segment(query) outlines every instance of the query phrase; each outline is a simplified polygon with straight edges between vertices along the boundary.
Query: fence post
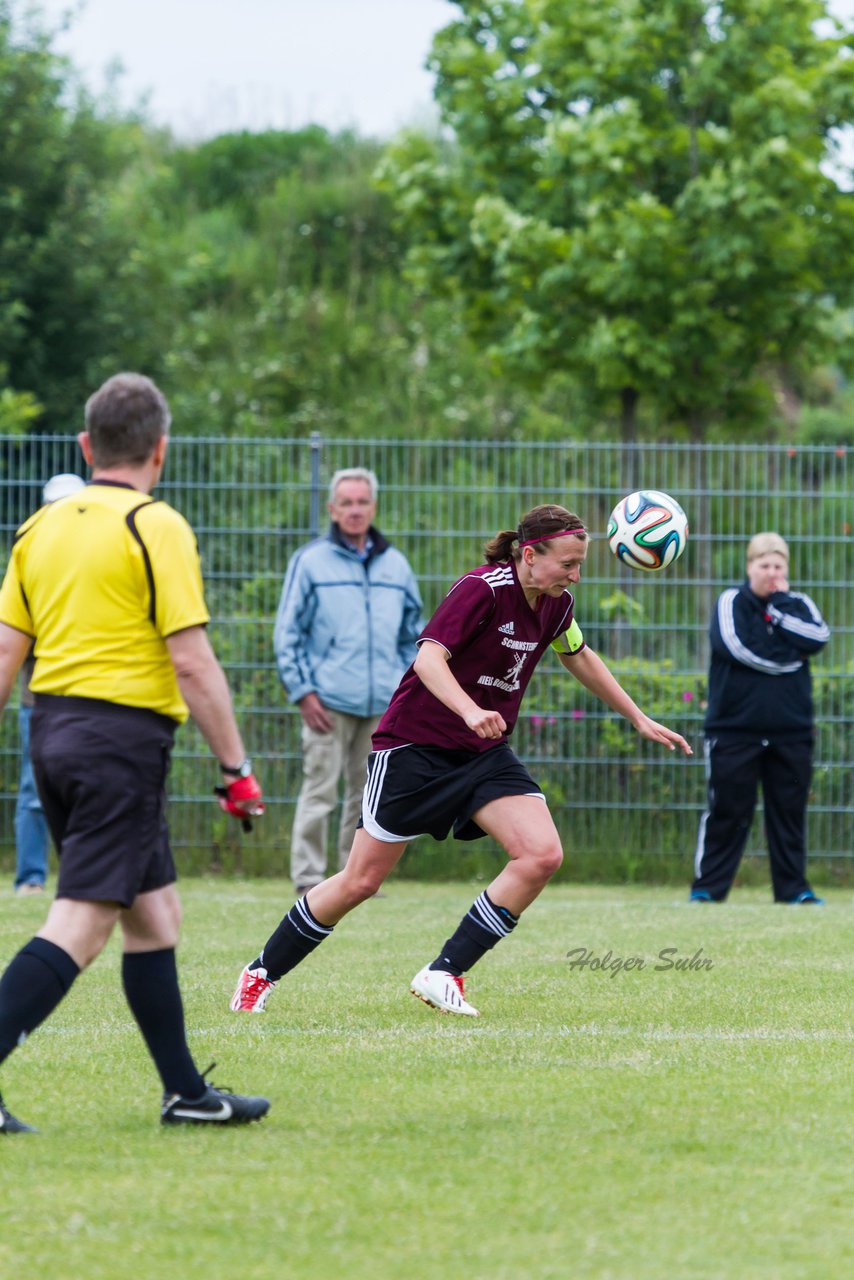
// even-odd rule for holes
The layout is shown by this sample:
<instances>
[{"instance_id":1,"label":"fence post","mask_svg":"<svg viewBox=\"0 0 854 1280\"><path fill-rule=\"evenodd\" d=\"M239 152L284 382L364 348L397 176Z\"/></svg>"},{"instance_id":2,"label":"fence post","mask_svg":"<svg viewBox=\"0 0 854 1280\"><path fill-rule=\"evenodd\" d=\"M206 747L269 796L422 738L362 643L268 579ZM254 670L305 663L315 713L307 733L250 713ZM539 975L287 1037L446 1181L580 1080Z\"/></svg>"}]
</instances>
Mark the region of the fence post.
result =
<instances>
[{"instance_id":1,"label":"fence post","mask_svg":"<svg viewBox=\"0 0 854 1280\"><path fill-rule=\"evenodd\" d=\"M321 531L320 524L321 495L320 490L320 463L322 448L322 440L320 432L312 432L310 438L310 486L310 532L313 537L318 537Z\"/></svg>"}]
</instances>

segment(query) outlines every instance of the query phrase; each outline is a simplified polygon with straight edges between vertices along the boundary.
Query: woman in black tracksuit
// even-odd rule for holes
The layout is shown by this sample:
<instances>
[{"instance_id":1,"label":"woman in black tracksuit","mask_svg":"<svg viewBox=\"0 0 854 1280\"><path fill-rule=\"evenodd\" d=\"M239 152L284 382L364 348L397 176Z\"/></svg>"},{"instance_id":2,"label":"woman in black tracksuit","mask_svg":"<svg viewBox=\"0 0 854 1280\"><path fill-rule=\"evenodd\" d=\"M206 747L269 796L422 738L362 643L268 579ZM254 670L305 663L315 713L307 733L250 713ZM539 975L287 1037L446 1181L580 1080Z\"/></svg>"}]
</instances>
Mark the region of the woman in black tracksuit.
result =
<instances>
[{"instance_id":1,"label":"woman in black tracksuit","mask_svg":"<svg viewBox=\"0 0 854 1280\"><path fill-rule=\"evenodd\" d=\"M747 578L740 588L730 588L719 596L710 627L711 651L708 707L704 724L709 806L700 820L691 897L695 901L722 901L728 895L745 847L761 782L774 897L776 902L820 904L806 880L805 816L812 769L814 725L809 658L826 644L830 633L816 605L807 595L788 589L788 545L777 533L756 534L747 549Z\"/></svg>"}]
</instances>

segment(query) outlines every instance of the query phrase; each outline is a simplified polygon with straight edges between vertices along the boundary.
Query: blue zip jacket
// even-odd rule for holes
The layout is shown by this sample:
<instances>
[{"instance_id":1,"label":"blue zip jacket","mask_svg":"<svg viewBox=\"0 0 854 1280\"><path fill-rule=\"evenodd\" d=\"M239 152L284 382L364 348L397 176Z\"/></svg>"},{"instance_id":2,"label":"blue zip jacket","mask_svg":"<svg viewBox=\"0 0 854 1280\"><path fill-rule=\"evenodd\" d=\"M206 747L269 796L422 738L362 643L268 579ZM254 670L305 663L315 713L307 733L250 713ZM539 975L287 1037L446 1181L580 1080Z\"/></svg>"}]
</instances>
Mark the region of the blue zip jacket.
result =
<instances>
[{"instance_id":1,"label":"blue zip jacket","mask_svg":"<svg viewBox=\"0 0 854 1280\"><path fill-rule=\"evenodd\" d=\"M292 702L297 703L308 693L315 692L324 706L343 713L366 718L382 714L406 669L416 657L416 640L422 628L422 603L415 577L405 556L372 527L369 535L373 544L366 562L344 543L335 523L329 533L295 552L288 565L274 628L274 647L279 676Z\"/></svg>"},{"instance_id":2,"label":"blue zip jacket","mask_svg":"<svg viewBox=\"0 0 854 1280\"><path fill-rule=\"evenodd\" d=\"M718 599L710 629L711 653L708 702L705 724L706 734L720 732L760 734L793 737L809 736L814 723L809 658L825 646L831 633L814 602L804 592L775 592L765 600L758 599L745 580L741 587L725 590Z\"/></svg>"}]
</instances>

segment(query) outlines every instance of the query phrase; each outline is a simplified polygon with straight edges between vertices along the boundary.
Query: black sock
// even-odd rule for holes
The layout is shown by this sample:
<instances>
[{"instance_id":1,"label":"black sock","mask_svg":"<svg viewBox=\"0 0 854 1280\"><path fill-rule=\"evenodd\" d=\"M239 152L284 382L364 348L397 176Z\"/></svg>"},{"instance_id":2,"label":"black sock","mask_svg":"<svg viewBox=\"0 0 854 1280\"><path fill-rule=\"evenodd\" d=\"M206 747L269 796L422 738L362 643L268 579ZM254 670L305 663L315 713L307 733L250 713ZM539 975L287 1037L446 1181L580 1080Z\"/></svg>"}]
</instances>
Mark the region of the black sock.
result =
<instances>
[{"instance_id":1,"label":"black sock","mask_svg":"<svg viewBox=\"0 0 854 1280\"><path fill-rule=\"evenodd\" d=\"M333 930L333 926L324 926L315 919L304 896L296 902L266 943L258 959L249 968L265 967L269 980L276 981L306 958Z\"/></svg>"},{"instance_id":2,"label":"black sock","mask_svg":"<svg viewBox=\"0 0 854 1280\"><path fill-rule=\"evenodd\" d=\"M67 993L80 971L79 966L65 950L44 938L34 937L13 958L0 980L0 1063L39 1025L46 1019Z\"/></svg>"},{"instance_id":3,"label":"black sock","mask_svg":"<svg viewBox=\"0 0 854 1280\"><path fill-rule=\"evenodd\" d=\"M487 893L483 891L463 918L454 934L446 941L438 957L430 964L429 969L446 971L459 976L469 971L476 962L502 938L507 936L516 926L519 919L505 908L494 905Z\"/></svg>"},{"instance_id":4,"label":"black sock","mask_svg":"<svg viewBox=\"0 0 854 1280\"><path fill-rule=\"evenodd\" d=\"M199 1098L205 1091L205 1083L194 1063L186 1041L184 1017L174 949L123 954L122 977L126 999L141 1032L167 1093L178 1093L190 1099Z\"/></svg>"}]
</instances>

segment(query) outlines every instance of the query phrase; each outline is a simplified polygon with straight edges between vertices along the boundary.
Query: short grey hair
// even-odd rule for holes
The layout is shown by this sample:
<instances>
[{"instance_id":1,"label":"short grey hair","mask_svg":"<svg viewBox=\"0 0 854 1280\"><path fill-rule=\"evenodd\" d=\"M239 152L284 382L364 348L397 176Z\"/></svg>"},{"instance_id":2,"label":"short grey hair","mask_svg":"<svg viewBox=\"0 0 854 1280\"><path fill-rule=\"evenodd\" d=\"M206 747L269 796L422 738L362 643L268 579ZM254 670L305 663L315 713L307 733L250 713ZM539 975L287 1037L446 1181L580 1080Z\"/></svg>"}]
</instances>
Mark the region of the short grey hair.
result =
<instances>
[{"instance_id":1,"label":"short grey hair","mask_svg":"<svg viewBox=\"0 0 854 1280\"><path fill-rule=\"evenodd\" d=\"M329 488L329 503L334 502L337 488L343 481L362 481L368 484L372 501L376 501L379 486L376 475L373 471L363 467L355 467L336 470L330 481Z\"/></svg>"},{"instance_id":2,"label":"short grey hair","mask_svg":"<svg viewBox=\"0 0 854 1280\"><path fill-rule=\"evenodd\" d=\"M44 486L42 494L42 500L44 504L50 504L74 493L85 487L85 481L75 473L60 473L51 477Z\"/></svg>"},{"instance_id":3,"label":"short grey hair","mask_svg":"<svg viewBox=\"0 0 854 1280\"><path fill-rule=\"evenodd\" d=\"M85 408L85 426L89 436L94 465L103 468L126 464L141 465L148 460L160 439L168 435L171 417L166 398L154 382L146 376L132 372L120 372L109 379L87 400Z\"/></svg>"}]
</instances>

